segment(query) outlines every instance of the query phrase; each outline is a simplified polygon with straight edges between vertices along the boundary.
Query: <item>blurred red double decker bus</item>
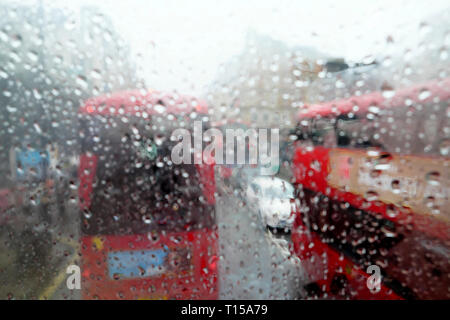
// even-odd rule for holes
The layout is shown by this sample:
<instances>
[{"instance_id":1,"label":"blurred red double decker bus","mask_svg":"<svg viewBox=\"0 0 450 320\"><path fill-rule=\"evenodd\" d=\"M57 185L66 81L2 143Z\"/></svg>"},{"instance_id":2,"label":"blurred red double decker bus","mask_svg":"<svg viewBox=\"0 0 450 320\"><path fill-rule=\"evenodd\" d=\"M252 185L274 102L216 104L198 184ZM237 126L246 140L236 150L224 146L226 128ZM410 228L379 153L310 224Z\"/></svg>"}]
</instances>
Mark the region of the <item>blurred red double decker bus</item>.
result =
<instances>
[{"instance_id":1,"label":"blurred red double decker bus","mask_svg":"<svg viewBox=\"0 0 450 320\"><path fill-rule=\"evenodd\" d=\"M177 128L191 129L194 121L201 121L206 129L208 122L207 104L192 97L158 92L138 90L114 93L110 95L89 99L79 108L81 147L79 170L79 195L81 214L82 294L84 299L216 299L218 295L216 265L217 237L214 210L214 173L213 166L188 164L174 165L171 160L171 149L177 143L170 134Z\"/></svg>"},{"instance_id":2,"label":"blurred red double decker bus","mask_svg":"<svg viewBox=\"0 0 450 320\"><path fill-rule=\"evenodd\" d=\"M450 225L449 194L450 106L450 79L446 78L393 91L371 93L307 107L299 112L292 164L298 202L295 223L292 232L293 250L303 261L310 280L306 288L311 297L357 299L450 299ZM382 278L381 285L372 292L374 276L367 268L378 265Z\"/></svg>"}]
</instances>

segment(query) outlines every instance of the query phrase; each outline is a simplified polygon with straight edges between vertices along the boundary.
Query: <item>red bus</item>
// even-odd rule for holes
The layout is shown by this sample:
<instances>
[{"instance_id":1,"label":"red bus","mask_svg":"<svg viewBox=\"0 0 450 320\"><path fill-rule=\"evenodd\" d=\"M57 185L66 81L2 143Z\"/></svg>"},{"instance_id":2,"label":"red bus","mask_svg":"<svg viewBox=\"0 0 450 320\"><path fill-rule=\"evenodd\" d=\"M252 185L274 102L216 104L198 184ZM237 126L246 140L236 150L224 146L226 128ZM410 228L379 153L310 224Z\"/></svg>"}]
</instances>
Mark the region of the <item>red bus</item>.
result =
<instances>
[{"instance_id":1,"label":"red bus","mask_svg":"<svg viewBox=\"0 0 450 320\"><path fill-rule=\"evenodd\" d=\"M450 172L449 150L450 146L450 78L416 85L392 92L377 92L306 107L299 112L292 163L293 175L297 190L298 205L292 234L293 250L303 261L311 282L306 287L311 297L357 299L450 299L450 212L449 208ZM372 293L368 285L373 272L366 269L373 264L381 270L382 282L378 292Z\"/></svg>"},{"instance_id":2,"label":"red bus","mask_svg":"<svg viewBox=\"0 0 450 320\"><path fill-rule=\"evenodd\" d=\"M81 214L82 294L84 299L216 299L218 295L216 263L217 257L217 235L214 212L214 172L212 166L188 164L175 165L171 161L171 148L178 142L171 138L171 133L179 127L190 129L194 120L202 120L206 129L208 121L207 105L203 101L187 96L150 91L137 90L117 93L87 100L79 109L81 148L79 167L79 195Z\"/></svg>"}]
</instances>

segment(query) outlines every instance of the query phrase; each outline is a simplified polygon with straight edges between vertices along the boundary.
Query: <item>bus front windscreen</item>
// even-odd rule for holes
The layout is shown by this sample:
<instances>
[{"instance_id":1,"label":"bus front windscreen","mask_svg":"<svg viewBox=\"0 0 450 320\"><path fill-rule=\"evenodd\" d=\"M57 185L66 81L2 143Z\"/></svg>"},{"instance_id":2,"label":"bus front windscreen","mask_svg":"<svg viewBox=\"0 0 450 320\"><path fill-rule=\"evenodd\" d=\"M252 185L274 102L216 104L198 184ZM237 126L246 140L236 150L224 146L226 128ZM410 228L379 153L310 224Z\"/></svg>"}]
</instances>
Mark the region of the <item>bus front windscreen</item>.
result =
<instances>
[{"instance_id":1,"label":"bus front windscreen","mask_svg":"<svg viewBox=\"0 0 450 320\"><path fill-rule=\"evenodd\" d=\"M188 128L189 119L181 117L170 119L163 117L148 119L136 117L112 117L96 115L84 115L81 120L82 154L89 154L97 159L90 197L90 205L82 210L82 232L87 235L114 235L137 234L164 230L168 232L187 231L211 227L213 220L213 208L205 199L200 181L200 172L194 164L184 164L176 165L171 162L171 149L177 142L170 139L174 124Z\"/></svg>"}]
</instances>

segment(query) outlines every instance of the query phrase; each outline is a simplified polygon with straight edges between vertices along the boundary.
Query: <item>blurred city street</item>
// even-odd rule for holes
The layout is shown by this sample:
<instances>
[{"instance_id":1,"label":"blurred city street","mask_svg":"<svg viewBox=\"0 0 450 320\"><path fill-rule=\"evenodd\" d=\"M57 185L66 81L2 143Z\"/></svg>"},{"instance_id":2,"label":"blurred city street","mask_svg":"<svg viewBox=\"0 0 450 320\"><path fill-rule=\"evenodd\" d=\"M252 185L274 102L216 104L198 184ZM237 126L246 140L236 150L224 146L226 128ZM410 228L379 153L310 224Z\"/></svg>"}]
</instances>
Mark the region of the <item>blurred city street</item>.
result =
<instances>
[{"instance_id":1,"label":"blurred city street","mask_svg":"<svg viewBox=\"0 0 450 320\"><path fill-rule=\"evenodd\" d=\"M137 0L119 1L2 0L0 10L0 299L19 300L329 300L450 300L450 24L450 2L443 0L426 3L416 0L364 2L323 0L318 2L281 0L217 1Z\"/></svg>"}]
</instances>

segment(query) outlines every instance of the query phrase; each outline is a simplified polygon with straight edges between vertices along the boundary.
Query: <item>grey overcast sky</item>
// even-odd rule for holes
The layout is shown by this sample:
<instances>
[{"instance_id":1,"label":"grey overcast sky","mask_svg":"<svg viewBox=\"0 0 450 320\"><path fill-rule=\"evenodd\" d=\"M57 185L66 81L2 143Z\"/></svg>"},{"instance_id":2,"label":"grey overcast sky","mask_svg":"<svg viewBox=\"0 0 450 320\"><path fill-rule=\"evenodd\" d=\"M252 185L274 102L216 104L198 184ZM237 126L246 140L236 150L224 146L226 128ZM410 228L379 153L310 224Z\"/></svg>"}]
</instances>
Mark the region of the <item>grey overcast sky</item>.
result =
<instances>
[{"instance_id":1,"label":"grey overcast sky","mask_svg":"<svg viewBox=\"0 0 450 320\"><path fill-rule=\"evenodd\" d=\"M203 87L213 80L219 66L243 48L245 32L250 28L278 40L286 42L289 46L304 45L312 46L325 53L358 61L370 55L378 56L386 50L386 40L389 36L393 38L396 45L406 48L417 45L419 26L431 16L450 8L450 2L446 0L423 1L419 0L385 0L377 1L343 0L339 1L329 0L256 0L249 1L235 0L224 1L202 0L179 1L171 0L118 0L86 1L42 0L44 3L74 9L84 5L97 6L110 16L117 30L130 45L138 66L139 73L146 81L148 85L162 89L175 89L196 94L201 93Z\"/></svg>"}]
</instances>

